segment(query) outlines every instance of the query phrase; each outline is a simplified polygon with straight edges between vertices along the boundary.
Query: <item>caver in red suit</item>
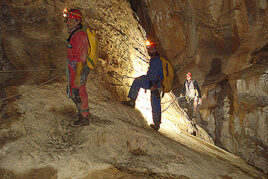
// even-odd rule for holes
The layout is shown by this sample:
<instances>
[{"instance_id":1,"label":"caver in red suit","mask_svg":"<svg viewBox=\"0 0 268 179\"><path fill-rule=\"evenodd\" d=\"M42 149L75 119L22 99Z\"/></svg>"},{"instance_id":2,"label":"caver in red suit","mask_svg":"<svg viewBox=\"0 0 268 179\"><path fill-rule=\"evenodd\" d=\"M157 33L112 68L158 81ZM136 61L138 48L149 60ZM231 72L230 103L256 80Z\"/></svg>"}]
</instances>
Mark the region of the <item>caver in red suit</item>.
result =
<instances>
[{"instance_id":1,"label":"caver in red suit","mask_svg":"<svg viewBox=\"0 0 268 179\"><path fill-rule=\"evenodd\" d=\"M81 12L75 9L71 9L71 10L67 12L67 26L70 34L67 40L68 44L67 49L68 67L67 72L68 85L66 90L68 94L76 105L78 112L79 120L73 123L74 126L88 125L90 124L89 117L90 113L89 112L88 102L88 98L86 90L86 79L89 72L89 69L85 63L89 46L89 41L88 43L87 35L82 29L81 21L82 19Z\"/></svg>"}]
</instances>

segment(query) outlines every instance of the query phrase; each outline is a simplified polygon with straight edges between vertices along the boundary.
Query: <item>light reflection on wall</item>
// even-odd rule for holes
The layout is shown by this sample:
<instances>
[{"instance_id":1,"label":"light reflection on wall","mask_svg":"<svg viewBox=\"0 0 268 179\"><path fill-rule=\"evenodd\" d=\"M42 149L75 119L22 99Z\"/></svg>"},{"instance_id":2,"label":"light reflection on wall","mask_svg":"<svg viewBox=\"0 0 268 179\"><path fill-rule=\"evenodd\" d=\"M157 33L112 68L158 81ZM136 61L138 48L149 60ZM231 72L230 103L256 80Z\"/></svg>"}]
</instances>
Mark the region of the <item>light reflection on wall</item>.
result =
<instances>
[{"instance_id":1,"label":"light reflection on wall","mask_svg":"<svg viewBox=\"0 0 268 179\"><path fill-rule=\"evenodd\" d=\"M150 98L150 92L151 91L147 90L146 94L144 89L143 89L141 89L139 93L138 97L136 101L136 108L140 110L147 122L149 124L153 123L152 116L152 112Z\"/></svg>"}]
</instances>

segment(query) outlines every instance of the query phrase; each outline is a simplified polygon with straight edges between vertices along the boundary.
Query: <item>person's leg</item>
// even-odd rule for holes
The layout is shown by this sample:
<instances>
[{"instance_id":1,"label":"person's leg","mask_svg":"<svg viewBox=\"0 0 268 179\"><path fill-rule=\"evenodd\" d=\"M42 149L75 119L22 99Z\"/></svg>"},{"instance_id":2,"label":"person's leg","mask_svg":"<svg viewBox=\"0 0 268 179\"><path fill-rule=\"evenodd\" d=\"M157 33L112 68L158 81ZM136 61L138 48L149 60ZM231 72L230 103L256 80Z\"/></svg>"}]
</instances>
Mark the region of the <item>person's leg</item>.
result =
<instances>
[{"instance_id":1,"label":"person's leg","mask_svg":"<svg viewBox=\"0 0 268 179\"><path fill-rule=\"evenodd\" d=\"M191 101L192 113L192 119L196 117L196 101L194 100Z\"/></svg>"},{"instance_id":2,"label":"person's leg","mask_svg":"<svg viewBox=\"0 0 268 179\"><path fill-rule=\"evenodd\" d=\"M137 97L139 92L140 88L149 89L149 81L143 78L145 77L143 76L140 77L135 79L132 84L130 89L128 97L131 99L136 100Z\"/></svg>"},{"instance_id":3,"label":"person's leg","mask_svg":"<svg viewBox=\"0 0 268 179\"><path fill-rule=\"evenodd\" d=\"M198 104L198 100L195 99L193 103L193 109L195 112Z\"/></svg>"},{"instance_id":4,"label":"person's leg","mask_svg":"<svg viewBox=\"0 0 268 179\"><path fill-rule=\"evenodd\" d=\"M194 109L193 104L193 100L189 100L187 104L187 110L189 111L186 112L190 120L192 120L194 110L192 109Z\"/></svg>"},{"instance_id":5,"label":"person's leg","mask_svg":"<svg viewBox=\"0 0 268 179\"><path fill-rule=\"evenodd\" d=\"M189 110L187 114L190 119L192 125L195 129L193 130L192 135L196 136L196 131L197 133L198 129L196 125L195 113L194 100L192 99L191 98L188 104L188 108Z\"/></svg>"},{"instance_id":6,"label":"person's leg","mask_svg":"<svg viewBox=\"0 0 268 179\"><path fill-rule=\"evenodd\" d=\"M137 98L140 88L149 89L149 81L143 78L145 77L143 76L140 77L134 80L131 86L128 97L131 99L128 101L123 101L122 103L129 106L133 108L135 107L135 102Z\"/></svg>"},{"instance_id":7,"label":"person's leg","mask_svg":"<svg viewBox=\"0 0 268 179\"><path fill-rule=\"evenodd\" d=\"M159 130L161 122L161 101L160 94L158 89L154 90L152 90L151 93L151 99L152 113L154 125L151 125L151 127L155 130Z\"/></svg>"},{"instance_id":8,"label":"person's leg","mask_svg":"<svg viewBox=\"0 0 268 179\"><path fill-rule=\"evenodd\" d=\"M79 89L73 88L71 89L72 93L71 100L72 98L72 100L75 104L78 112L78 116L82 115L81 114L81 99L79 95Z\"/></svg>"},{"instance_id":9,"label":"person's leg","mask_svg":"<svg viewBox=\"0 0 268 179\"><path fill-rule=\"evenodd\" d=\"M179 105L182 109L186 111L186 108L188 111L187 106L187 99L184 97L179 97L178 100Z\"/></svg>"},{"instance_id":10,"label":"person's leg","mask_svg":"<svg viewBox=\"0 0 268 179\"><path fill-rule=\"evenodd\" d=\"M89 74L90 70L90 69L86 64L82 71L81 76L80 84L81 83L83 85L86 83L88 74Z\"/></svg>"},{"instance_id":11,"label":"person's leg","mask_svg":"<svg viewBox=\"0 0 268 179\"><path fill-rule=\"evenodd\" d=\"M85 126L90 124L88 117L89 115L88 102L87 95L86 91L85 86L82 86L78 89L72 89L72 99L76 105L78 112L79 119L73 123L73 126Z\"/></svg>"},{"instance_id":12,"label":"person's leg","mask_svg":"<svg viewBox=\"0 0 268 179\"><path fill-rule=\"evenodd\" d=\"M90 115L88 103L88 96L87 94L85 85L81 85L83 86L80 86L79 91L79 95L81 99L81 110L80 110L83 117L86 117Z\"/></svg>"}]
</instances>

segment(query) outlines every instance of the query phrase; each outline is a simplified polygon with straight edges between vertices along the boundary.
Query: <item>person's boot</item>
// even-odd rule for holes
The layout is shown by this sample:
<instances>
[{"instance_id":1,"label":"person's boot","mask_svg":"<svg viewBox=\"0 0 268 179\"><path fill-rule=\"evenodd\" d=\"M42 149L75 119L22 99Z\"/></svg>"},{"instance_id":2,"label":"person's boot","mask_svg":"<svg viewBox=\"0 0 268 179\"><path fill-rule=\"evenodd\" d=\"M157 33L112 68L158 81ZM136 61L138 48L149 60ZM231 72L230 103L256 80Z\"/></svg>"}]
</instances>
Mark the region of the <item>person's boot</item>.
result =
<instances>
[{"instance_id":1,"label":"person's boot","mask_svg":"<svg viewBox=\"0 0 268 179\"><path fill-rule=\"evenodd\" d=\"M89 116L89 115L85 117L81 116L79 116L79 119L72 124L74 127L85 126L86 126L90 125Z\"/></svg>"},{"instance_id":2,"label":"person's boot","mask_svg":"<svg viewBox=\"0 0 268 179\"><path fill-rule=\"evenodd\" d=\"M155 123L157 124L151 124L150 127L151 127L156 131L158 131L160 128L160 123Z\"/></svg>"},{"instance_id":3,"label":"person's boot","mask_svg":"<svg viewBox=\"0 0 268 179\"><path fill-rule=\"evenodd\" d=\"M131 99L127 101L122 101L122 104L126 105L132 108L135 108L135 100L133 99Z\"/></svg>"}]
</instances>

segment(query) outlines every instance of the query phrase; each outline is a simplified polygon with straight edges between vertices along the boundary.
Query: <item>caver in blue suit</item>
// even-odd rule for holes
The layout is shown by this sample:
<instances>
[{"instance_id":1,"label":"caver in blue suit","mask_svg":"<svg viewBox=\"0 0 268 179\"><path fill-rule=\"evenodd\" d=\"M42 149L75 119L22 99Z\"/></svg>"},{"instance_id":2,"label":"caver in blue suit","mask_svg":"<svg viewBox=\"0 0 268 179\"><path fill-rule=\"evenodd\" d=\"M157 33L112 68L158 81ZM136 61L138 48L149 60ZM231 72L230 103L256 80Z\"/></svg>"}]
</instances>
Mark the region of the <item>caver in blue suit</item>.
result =
<instances>
[{"instance_id":1,"label":"caver in blue suit","mask_svg":"<svg viewBox=\"0 0 268 179\"><path fill-rule=\"evenodd\" d=\"M128 97L132 100L130 101L135 101L138 95L140 88L149 89L150 89L154 86L155 87L151 92L151 101L153 120L154 124L156 124L160 125L161 121L161 101L160 94L158 88L161 88L161 84L159 79L163 80L163 70L162 61L161 61L159 56L155 56L150 59L149 71L148 69L147 75L144 75L139 77L134 80L131 86ZM135 107L135 102L134 105Z\"/></svg>"}]
</instances>

